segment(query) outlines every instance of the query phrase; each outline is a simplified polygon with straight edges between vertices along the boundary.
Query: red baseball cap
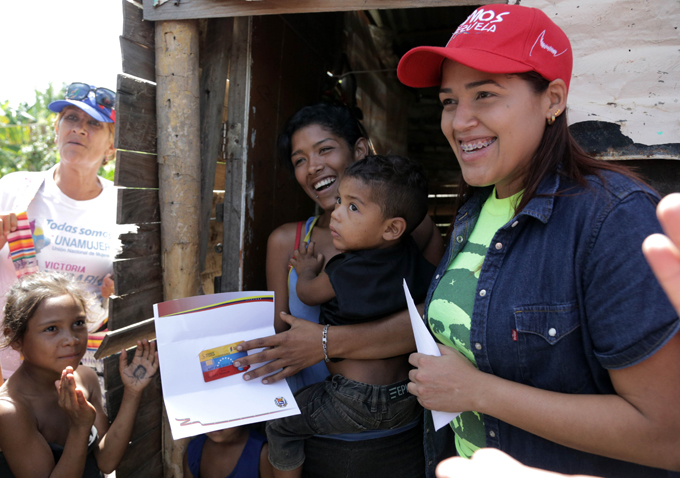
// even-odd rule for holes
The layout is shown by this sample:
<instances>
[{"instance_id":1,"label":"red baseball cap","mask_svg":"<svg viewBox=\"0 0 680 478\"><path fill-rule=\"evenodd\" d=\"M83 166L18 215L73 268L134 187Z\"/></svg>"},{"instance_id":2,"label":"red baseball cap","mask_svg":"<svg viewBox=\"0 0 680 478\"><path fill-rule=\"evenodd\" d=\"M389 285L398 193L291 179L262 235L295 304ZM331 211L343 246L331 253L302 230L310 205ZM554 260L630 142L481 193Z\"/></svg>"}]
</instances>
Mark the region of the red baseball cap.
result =
<instances>
[{"instance_id":1,"label":"red baseball cap","mask_svg":"<svg viewBox=\"0 0 680 478\"><path fill-rule=\"evenodd\" d=\"M441 68L444 60L449 59L474 69L490 73L519 73L535 71L548 80L562 79L569 89L573 60L571 45L565 33L539 9L516 5L492 4L477 9L458 27L445 47L422 46L410 50L401 58L397 70L399 80L407 86L419 88L441 85Z\"/></svg>"}]
</instances>

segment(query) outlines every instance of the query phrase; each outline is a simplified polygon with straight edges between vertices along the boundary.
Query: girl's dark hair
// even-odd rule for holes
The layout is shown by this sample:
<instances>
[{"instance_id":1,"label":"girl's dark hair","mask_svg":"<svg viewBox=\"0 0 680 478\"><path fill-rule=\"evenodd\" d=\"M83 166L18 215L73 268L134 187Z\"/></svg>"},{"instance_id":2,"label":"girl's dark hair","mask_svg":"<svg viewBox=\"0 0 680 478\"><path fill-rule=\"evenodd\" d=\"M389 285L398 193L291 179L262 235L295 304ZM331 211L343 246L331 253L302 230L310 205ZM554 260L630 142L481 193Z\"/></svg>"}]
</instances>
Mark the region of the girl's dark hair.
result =
<instances>
[{"instance_id":1,"label":"girl's dark hair","mask_svg":"<svg viewBox=\"0 0 680 478\"><path fill-rule=\"evenodd\" d=\"M543 135L538 147L533 156L522 172L522 183L523 195L515 210L515 214L521 212L535 195L540 183L545 176L552 173L556 173L571 180L581 186L587 187L588 183L585 176L594 175L602 180L602 171L613 171L628 177L639 183L644 183L636 174L626 167L595 159L590 156L580 147L571 134L568 128L567 117L567 108L564 113L556 117L555 122L545 128ZM531 71L514 75L529 83L535 93L540 94L547 90L550 82L538 73ZM448 234L452 229L458 209L463 205L475 188L467 184L461 175L452 223Z\"/></svg>"},{"instance_id":2,"label":"girl's dark hair","mask_svg":"<svg viewBox=\"0 0 680 478\"><path fill-rule=\"evenodd\" d=\"M277 145L278 156L281 163L290 173L294 174L294 168L291 161L292 145L292 136L300 129L313 125L318 125L346 141L352 153L357 140L361 138L369 139L367 134L356 115L346 106L327 103L319 103L314 105L304 107L289 118L278 138Z\"/></svg>"},{"instance_id":3,"label":"girl's dark hair","mask_svg":"<svg viewBox=\"0 0 680 478\"><path fill-rule=\"evenodd\" d=\"M40 272L22 277L11 287L6 296L7 301L3 311L3 330L5 338L0 347L6 347L22 339L26 332L29 320L35 313L42 302L46 299L69 295L80 304L87 315L92 299L90 294L81 289L75 281L62 274L54 272Z\"/></svg>"}]
</instances>

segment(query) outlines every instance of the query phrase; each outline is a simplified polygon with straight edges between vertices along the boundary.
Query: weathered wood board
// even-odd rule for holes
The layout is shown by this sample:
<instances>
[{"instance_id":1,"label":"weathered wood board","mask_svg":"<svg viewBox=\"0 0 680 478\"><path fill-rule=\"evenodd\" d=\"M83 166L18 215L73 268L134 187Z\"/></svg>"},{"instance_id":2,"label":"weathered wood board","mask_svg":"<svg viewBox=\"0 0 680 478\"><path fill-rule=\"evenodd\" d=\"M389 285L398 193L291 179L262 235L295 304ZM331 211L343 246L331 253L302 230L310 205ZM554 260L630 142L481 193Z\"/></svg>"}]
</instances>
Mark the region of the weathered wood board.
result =
<instances>
[{"instance_id":1,"label":"weathered wood board","mask_svg":"<svg viewBox=\"0 0 680 478\"><path fill-rule=\"evenodd\" d=\"M156 223L150 223L146 224L137 224L138 228L136 232L132 232L120 235L119 237L122 243L122 251L115 257L118 259L124 259L155 255L160 253L160 226Z\"/></svg>"},{"instance_id":2,"label":"weathered wood board","mask_svg":"<svg viewBox=\"0 0 680 478\"><path fill-rule=\"evenodd\" d=\"M129 40L154 49L155 43L155 31L154 22L146 21L143 18L143 6L141 1L127 0L123 0L123 36Z\"/></svg>"},{"instance_id":3,"label":"weathered wood board","mask_svg":"<svg viewBox=\"0 0 680 478\"><path fill-rule=\"evenodd\" d=\"M135 347L137 341L145 339L152 340L156 338L154 319L152 318L138 322L117 330L108 332L94 355L96 359L102 358L118 352L124 348Z\"/></svg>"},{"instance_id":4,"label":"weathered wood board","mask_svg":"<svg viewBox=\"0 0 680 478\"><path fill-rule=\"evenodd\" d=\"M120 186L138 188L158 188L158 171L157 156L154 154L147 154L128 151L119 151L117 154L114 184Z\"/></svg>"},{"instance_id":5,"label":"weathered wood board","mask_svg":"<svg viewBox=\"0 0 680 478\"><path fill-rule=\"evenodd\" d=\"M221 291L231 291L242 290L241 261L242 214L244 214L244 169L247 158L247 139L246 134L249 110L250 72L251 62L249 45L251 28L251 18L236 18L233 23L233 32L230 65L230 83L228 101L228 121L224 218L223 228L224 232L224 242L222 270Z\"/></svg>"},{"instance_id":6,"label":"weathered wood board","mask_svg":"<svg viewBox=\"0 0 680 478\"><path fill-rule=\"evenodd\" d=\"M423 7L434 7L464 5L481 5L500 2L491 0L339 0L261 0L257 1L247 0L183 0L179 2L168 2L158 7L153 7L153 0L144 0L144 19L153 21L198 18L273 15L296 13L314 13L334 11L344 11L378 9L389 9Z\"/></svg>"},{"instance_id":7,"label":"weathered wood board","mask_svg":"<svg viewBox=\"0 0 680 478\"><path fill-rule=\"evenodd\" d=\"M113 264L114 274L116 278L115 285L115 295L120 296L148 289L156 288L161 281L160 258L159 254L151 256L143 257L133 259L115 260Z\"/></svg>"},{"instance_id":8,"label":"weathered wood board","mask_svg":"<svg viewBox=\"0 0 680 478\"><path fill-rule=\"evenodd\" d=\"M156 136L157 132L156 121L156 85L128 75L119 74L117 84L116 109L116 130L114 144L116 148L125 150L152 153L156 153Z\"/></svg>"},{"instance_id":9,"label":"weathered wood board","mask_svg":"<svg viewBox=\"0 0 680 478\"><path fill-rule=\"evenodd\" d=\"M147 46L139 44L121 36L120 40L122 63L122 69L124 73L150 81L155 81L155 50Z\"/></svg>"},{"instance_id":10,"label":"weathered wood board","mask_svg":"<svg viewBox=\"0 0 680 478\"><path fill-rule=\"evenodd\" d=\"M160 467L155 463L150 460L160 454L159 450L162 444L161 439L161 426L157 426L138 439L130 443L121 463L116 470L116 478L128 478L134 476L143 476L147 477L156 476L162 476L162 463ZM139 473L144 470L144 474Z\"/></svg>"},{"instance_id":11,"label":"weathered wood board","mask_svg":"<svg viewBox=\"0 0 680 478\"><path fill-rule=\"evenodd\" d=\"M117 217L117 224L124 224L155 223L160 221L159 196L158 190L144 189L120 189L118 192Z\"/></svg>"},{"instance_id":12,"label":"weathered wood board","mask_svg":"<svg viewBox=\"0 0 680 478\"><path fill-rule=\"evenodd\" d=\"M152 304L162 302L163 298L162 292L162 288L158 284L156 287L143 290L139 292L126 294L120 297L116 296L112 296L109 301L109 331L116 331L130 325L138 323L153 316Z\"/></svg>"},{"instance_id":13,"label":"weathered wood board","mask_svg":"<svg viewBox=\"0 0 680 478\"><path fill-rule=\"evenodd\" d=\"M230 48L233 37L233 26L234 20L229 18L207 20L204 24L205 31L201 38L199 54L201 59L200 100L201 198L200 223L200 272L205 270L210 228L210 214L213 198L213 191L218 180L216 173L217 165L223 143L222 139L223 125L222 119L225 100L227 79L229 67ZM224 189L224 170L222 170L221 185L220 189Z\"/></svg>"},{"instance_id":14,"label":"weathered wood board","mask_svg":"<svg viewBox=\"0 0 680 478\"><path fill-rule=\"evenodd\" d=\"M154 23L143 19L143 7L140 2L129 0L123 0L123 33L120 39L123 72L127 74L155 82L155 63L154 36L155 32Z\"/></svg>"}]
</instances>

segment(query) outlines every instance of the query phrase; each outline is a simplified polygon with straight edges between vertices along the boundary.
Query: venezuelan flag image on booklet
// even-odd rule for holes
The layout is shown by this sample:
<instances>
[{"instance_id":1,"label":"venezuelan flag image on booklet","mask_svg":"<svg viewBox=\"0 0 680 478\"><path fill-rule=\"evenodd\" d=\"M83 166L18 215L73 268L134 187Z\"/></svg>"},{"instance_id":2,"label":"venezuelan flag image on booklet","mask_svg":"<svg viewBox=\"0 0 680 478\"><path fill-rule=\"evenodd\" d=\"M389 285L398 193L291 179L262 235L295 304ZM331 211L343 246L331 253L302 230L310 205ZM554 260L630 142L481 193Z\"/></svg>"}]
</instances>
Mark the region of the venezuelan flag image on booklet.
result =
<instances>
[{"instance_id":1,"label":"venezuelan flag image on booklet","mask_svg":"<svg viewBox=\"0 0 680 478\"><path fill-rule=\"evenodd\" d=\"M260 379L245 381L243 375L263 365L237 366L233 362L262 350L239 351L237 347L245 341L273 335L274 292L250 291L197 296L154 304L154 313L163 395L173 438L178 439L227 428L299 414L299 408L285 379L269 385L262 384Z\"/></svg>"},{"instance_id":2,"label":"venezuelan flag image on booklet","mask_svg":"<svg viewBox=\"0 0 680 478\"><path fill-rule=\"evenodd\" d=\"M244 341L234 343L202 351L199 356L203 373L204 381L208 382L249 370L249 366L241 367L236 368L233 364L238 358L245 357L248 353L239 351L236 347Z\"/></svg>"}]
</instances>

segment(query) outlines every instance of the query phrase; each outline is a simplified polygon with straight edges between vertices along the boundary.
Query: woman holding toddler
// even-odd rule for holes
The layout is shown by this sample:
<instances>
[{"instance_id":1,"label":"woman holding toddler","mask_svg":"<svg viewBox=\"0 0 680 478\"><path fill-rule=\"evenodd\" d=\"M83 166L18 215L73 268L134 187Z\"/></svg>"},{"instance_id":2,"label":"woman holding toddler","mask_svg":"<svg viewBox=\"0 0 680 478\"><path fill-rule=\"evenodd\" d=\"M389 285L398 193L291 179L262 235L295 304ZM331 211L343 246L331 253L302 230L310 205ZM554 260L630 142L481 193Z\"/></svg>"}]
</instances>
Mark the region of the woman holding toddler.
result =
<instances>
[{"instance_id":1,"label":"woman holding toddler","mask_svg":"<svg viewBox=\"0 0 680 478\"><path fill-rule=\"evenodd\" d=\"M298 276L289 264L295 250L313 242L315 253L323 255L324 264L340 252L334 245L329 224L337 202L338 186L346 168L369 154L371 149L368 139L360 123L347 107L321 103L301 109L289 119L280 136L278 145L280 162L292 173L300 186L319 206L322 213L299 223L283 224L271 234L268 242L267 265L268 288L275 291L276 308L275 327L279 334L271 339L293 340L285 358L246 374L246 380L266 375L265 384L287 377L294 392L306 386L323 381L328 375L323 353L319 356L323 327L319 322L320 307L306 305L297 297L296 288ZM367 465L378 467L373 457L380 453L400 477L420 476L423 471L423 457L418 422L393 430L368 431L356 434L326 435L309 440L305 470L313 476L345 476L351 470L366 469ZM327 328L327 356L355 359L357 364L364 360L379 359L386 371L392 362L403 360L399 356L413 351L412 345L400 346L411 334L409 322L400 321L401 326L395 327L391 316L375 322ZM411 235L420 250L431 263L436 264L443 253L443 241L433 222L427 216ZM352 360L347 360L345 366L351 366ZM408 320L405 310L400 315ZM247 360L260 361L257 356ZM298 340L306 344L300 348ZM272 375L279 368L285 369Z\"/></svg>"}]
</instances>

